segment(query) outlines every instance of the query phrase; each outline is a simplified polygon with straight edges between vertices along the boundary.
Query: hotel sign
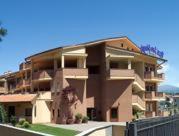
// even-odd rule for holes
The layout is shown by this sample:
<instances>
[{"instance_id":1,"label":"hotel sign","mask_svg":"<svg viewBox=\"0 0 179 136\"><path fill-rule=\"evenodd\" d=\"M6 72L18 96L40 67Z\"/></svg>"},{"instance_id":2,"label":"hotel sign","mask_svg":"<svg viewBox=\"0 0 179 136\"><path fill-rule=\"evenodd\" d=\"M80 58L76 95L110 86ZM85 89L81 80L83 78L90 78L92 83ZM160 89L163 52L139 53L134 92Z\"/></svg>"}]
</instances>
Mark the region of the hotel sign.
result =
<instances>
[{"instance_id":1,"label":"hotel sign","mask_svg":"<svg viewBox=\"0 0 179 136\"><path fill-rule=\"evenodd\" d=\"M145 45L141 45L140 50L141 48L142 53L143 53L157 57L163 58L164 56L164 52L159 50L155 47L153 47L149 44Z\"/></svg>"}]
</instances>

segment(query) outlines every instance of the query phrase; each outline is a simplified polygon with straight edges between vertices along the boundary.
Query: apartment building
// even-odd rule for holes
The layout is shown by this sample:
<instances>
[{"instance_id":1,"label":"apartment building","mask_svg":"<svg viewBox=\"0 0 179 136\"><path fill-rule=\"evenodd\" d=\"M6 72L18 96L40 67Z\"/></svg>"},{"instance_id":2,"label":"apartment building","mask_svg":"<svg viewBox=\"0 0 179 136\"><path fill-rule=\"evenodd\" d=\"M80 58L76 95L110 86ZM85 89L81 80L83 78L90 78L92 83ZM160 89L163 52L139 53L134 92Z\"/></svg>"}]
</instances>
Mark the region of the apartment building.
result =
<instances>
[{"instance_id":1,"label":"apartment building","mask_svg":"<svg viewBox=\"0 0 179 136\"><path fill-rule=\"evenodd\" d=\"M157 71L162 68L162 64L166 62L166 60L162 58L144 53L128 37L119 37L99 40L81 44L57 48L46 51L27 57L24 62L20 65L19 71L12 73L6 73L0 77L0 103L4 105L9 117L13 115L18 117L25 118L33 123L44 123L48 122L57 123L66 123L68 119L73 118L75 114L80 113L90 118L90 120L107 121L132 121L134 111L143 111L145 117L163 116L162 112L158 110L158 102L165 99L165 94L157 91L158 84L164 80L164 74Z\"/></svg>"}]
</instances>

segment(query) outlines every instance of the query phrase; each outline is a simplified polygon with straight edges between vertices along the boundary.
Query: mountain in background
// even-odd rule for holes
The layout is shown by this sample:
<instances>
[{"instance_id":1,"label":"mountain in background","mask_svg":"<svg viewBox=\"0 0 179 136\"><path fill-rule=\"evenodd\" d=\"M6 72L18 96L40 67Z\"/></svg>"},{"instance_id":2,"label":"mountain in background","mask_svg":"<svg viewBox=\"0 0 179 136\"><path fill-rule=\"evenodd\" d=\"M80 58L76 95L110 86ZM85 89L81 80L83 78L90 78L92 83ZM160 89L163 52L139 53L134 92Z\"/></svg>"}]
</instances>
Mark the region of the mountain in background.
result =
<instances>
[{"instance_id":1,"label":"mountain in background","mask_svg":"<svg viewBox=\"0 0 179 136\"><path fill-rule=\"evenodd\" d=\"M172 93L179 93L179 87L174 86L170 85L162 85L160 86L159 86L158 90L159 92Z\"/></svg>"}]
</instances>

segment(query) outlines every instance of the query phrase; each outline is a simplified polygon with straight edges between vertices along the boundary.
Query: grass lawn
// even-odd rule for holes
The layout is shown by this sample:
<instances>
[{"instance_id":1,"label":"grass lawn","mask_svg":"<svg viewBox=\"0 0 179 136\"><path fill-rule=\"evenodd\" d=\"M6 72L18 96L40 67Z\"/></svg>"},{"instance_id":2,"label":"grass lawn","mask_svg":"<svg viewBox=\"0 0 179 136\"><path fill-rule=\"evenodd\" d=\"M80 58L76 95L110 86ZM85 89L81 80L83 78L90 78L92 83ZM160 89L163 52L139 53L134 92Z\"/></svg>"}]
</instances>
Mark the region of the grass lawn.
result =
<instances>
[{"instance_id":1,"label":"grass lawn","mask_svg":"<svg viewBox=\"0 0 179 136\"><path fill-rule=\"evenodd\" d=\"M71 130L64 129L60 128L52 127L40 124L32 124L30 128L27 128L30 130L40 132L47 134L49 134L57 136L73 136L77 134L78 132Z\"/></svg>"}]
</instances>

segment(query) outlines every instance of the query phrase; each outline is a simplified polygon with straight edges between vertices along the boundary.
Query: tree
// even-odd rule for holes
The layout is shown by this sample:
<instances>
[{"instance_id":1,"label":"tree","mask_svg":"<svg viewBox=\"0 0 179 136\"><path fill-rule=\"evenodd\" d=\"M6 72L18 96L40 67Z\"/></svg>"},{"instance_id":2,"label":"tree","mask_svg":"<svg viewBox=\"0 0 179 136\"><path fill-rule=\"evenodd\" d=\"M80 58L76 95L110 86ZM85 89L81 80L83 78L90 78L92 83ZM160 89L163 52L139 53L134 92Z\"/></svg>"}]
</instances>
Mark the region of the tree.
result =
<instances>
[{"instance_id":1,"label":"tree","mask_svg":"<svg viewBox=\"0 0 179 136\"><path fill-rule=\"evenodd\" d=\"M2 37L4 37L7 33L7 29L5 29L5 28L1 26L1 21L0 24L0 41L2 41Z\"/></svg>"}]
</instances>

